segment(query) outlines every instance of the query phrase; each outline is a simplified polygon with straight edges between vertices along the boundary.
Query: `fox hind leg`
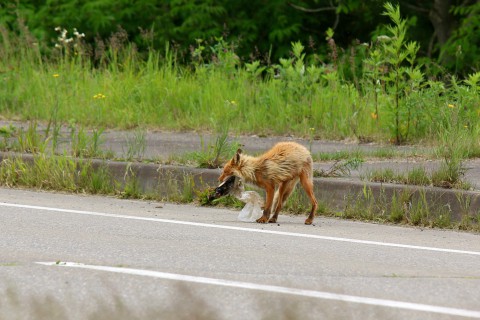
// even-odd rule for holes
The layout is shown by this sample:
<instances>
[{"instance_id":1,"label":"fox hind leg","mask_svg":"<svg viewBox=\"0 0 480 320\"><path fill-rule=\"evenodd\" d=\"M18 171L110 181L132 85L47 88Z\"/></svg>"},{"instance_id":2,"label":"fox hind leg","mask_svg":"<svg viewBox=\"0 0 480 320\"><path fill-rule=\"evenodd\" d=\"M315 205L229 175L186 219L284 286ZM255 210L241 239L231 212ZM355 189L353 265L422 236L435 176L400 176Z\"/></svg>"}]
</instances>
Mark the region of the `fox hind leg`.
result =
<instances>
[{"instance_id":1,"label":"fox hind leg","mask_svg":"<svg viewBox=\"0 0 480 320\"><path fill-rule=\"evenodd\" d=\"M270 218L269 223L276 223L278 216L278 215L286 201L294 189L298 180L296 179L292 179L294 180L287 181L282 183L279 187L276 194L276 198L274 202L275 206L274 215Z\"/></svg>"},{"instance_id":2,"label":"fox hind leg","mask_svg":"<svg viewBox=\"0 0 480 320\"><path fill-rule=\"evenodd\" d=\"M313 222L318 205L318 203L315 197L313 190L313 182L312 175L307 173L308 172L303 171L300 175L300 181L302 186L306 192L309 198L312 205L311 211L308 217L305 221L305 224L309 225L313 223Z\"/></svg>"}]
</instances>

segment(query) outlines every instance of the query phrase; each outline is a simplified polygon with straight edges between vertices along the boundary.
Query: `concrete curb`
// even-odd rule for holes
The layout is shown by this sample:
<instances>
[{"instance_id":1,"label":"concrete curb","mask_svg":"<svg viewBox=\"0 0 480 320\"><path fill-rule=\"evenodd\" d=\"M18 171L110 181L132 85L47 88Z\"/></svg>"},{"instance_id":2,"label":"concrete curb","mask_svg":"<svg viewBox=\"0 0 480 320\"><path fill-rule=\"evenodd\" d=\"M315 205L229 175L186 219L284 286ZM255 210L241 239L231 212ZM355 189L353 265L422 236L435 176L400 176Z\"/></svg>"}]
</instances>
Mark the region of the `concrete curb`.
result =
<instances>
[{"instance_id":1,"label":"concrete curb","mask_svg":"<svg viewBox=\"0 0 480 320\"><path fill-rule=\"evenodd\" d=\"M476 215L480 212L480 192L473 191L455 190L424 186L417 186L366 182L341 178L314 178L314 188L317 199L330 208L340 211L355 204L356 201L382 200L388 210L393 198L402 199L402 205L407 209L419 202L427 202L430 212L441 212L450 211L453 220L460 221L465 214ZM218 183L217 179L220 173L220 169L206 169L169 165L162 165L149 163L125 162L94 159L89 160L75 159L77 161L91 161L94 168L106 167L114 180L124 185L129 177L135 177L139 188L142 193L165 196L172 190L172 186L181 191L186 181L185 177L192 177L189 181L193 181L196 188L215 187ZM34 163L35 159L34 155L4 152L0 152L0 161L9 158L20 158L27 163Z\"/></svg>"}]
</instances>

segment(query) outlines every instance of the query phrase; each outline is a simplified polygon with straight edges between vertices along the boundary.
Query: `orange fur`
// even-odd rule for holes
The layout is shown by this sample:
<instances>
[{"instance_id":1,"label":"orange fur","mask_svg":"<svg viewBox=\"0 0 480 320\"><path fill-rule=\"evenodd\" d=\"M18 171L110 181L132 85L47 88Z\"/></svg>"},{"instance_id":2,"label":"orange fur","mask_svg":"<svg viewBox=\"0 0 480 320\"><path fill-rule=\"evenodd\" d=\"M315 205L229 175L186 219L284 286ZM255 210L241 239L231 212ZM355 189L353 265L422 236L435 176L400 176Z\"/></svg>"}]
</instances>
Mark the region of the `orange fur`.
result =
<instances>
[{"instance_id":1,"label":"orange fur","mask_svg":"<svg viewBox=\"0 0 480 320\"><path fill-rule=\"evenodd\" d=\"M230 176L234 175L244 180L245 182L254 184L266 190L266 199L264 212L262 217L257 220L258 223L276 222L280 210L287 199L293 190L297 182L300 181L307 194L310 199L312 206L310 214L304 224L312 224L317 206L317 202L313 190L313 179L312 158L309 151L303 146L294 142L279 142L271 149L259 157L254 157L242 154L240 148L233 158L225 164L221 175L218 181L223 181ZM270 218L272 206L274 206L274 215Z\"/></svg>"}]
</instances>

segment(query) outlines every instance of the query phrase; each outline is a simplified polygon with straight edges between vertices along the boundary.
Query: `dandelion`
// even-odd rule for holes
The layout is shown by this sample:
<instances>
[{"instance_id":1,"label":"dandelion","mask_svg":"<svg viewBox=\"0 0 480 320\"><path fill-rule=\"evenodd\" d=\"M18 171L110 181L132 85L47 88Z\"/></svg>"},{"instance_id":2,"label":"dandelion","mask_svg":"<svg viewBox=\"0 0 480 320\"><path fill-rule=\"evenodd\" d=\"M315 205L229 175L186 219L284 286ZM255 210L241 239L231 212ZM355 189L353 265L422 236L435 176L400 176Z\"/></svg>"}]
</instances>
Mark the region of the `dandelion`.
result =
<instances>
[{"instance_id":1,"label":"dandelion","mask_svg":"<svg viewBox=\"0 0 480 320\"><path fill-rule=\"evenodd\" d=\"M53 75L54 78L58 78L60 75L56 73L54 74Z\"/></svg>"},{"instance_id":2,"label":"dandelion","mask_svg":"<svg viewBox=\"0 0 480 320\"><path fill-rule=\"evenodd\" d=\"M234 100L227 100L229 99L225 100L225 104L228 106L231 106L236 107L238 105L236 101Z\"/></svg>"},{"instance_id":3,"label":"dandelion","mask_svg":"<svg viewBox=\"0 0 480 320\"><path fill-rule=\"evenodd\" d=\"M375 120L378 118L378 114L374 112L371 113L371 118Z\"/></svg>"},{"instance_id":4,"label":"dandelion","mask_svg":"<svg viewBox=\"0 0 480 320\"><path fill-rule=\"evenodd\" d=\"M104 99L107 97L101 93L97 93L99 94L95 94L93 97L93 99Z\"/></svg>"},{"instance_id":5,"label":"dandelion","mask_svg":"<svg viewBox=\"0 0 480 320\"><path fill-rule=\"evenodd\" d=\"M454 107L455 109L455 105L453 104L448 104L448 107L453 109Z\"/></svg>"}]
</instances>

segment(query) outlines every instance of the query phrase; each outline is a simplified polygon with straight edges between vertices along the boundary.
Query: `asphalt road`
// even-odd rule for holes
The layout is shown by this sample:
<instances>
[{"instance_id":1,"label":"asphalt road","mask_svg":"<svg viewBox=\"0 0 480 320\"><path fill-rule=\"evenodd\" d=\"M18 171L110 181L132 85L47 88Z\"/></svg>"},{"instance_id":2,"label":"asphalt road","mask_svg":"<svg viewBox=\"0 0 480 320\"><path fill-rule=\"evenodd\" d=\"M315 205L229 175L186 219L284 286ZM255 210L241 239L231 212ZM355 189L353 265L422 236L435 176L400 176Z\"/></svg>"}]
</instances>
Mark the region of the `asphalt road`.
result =
<instances>
[{"instance_id":1,"label":"asphalt road","mask_svg":"<svg viewBox=\"0 0 480 320\"><path fill-rule=\"evenodd\" d=\"M232 210L88 196L0 189L0 319L457 319L480 318L480 235L459 232L397 227L321 218L312 226L303 225L304 217L280 215L278 224L261 225L236 221L237 212Z\"/></svg>"}]
</instances>

